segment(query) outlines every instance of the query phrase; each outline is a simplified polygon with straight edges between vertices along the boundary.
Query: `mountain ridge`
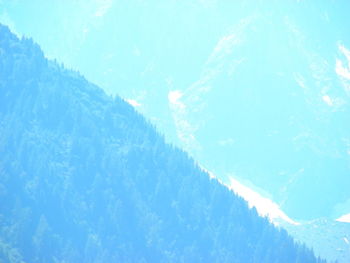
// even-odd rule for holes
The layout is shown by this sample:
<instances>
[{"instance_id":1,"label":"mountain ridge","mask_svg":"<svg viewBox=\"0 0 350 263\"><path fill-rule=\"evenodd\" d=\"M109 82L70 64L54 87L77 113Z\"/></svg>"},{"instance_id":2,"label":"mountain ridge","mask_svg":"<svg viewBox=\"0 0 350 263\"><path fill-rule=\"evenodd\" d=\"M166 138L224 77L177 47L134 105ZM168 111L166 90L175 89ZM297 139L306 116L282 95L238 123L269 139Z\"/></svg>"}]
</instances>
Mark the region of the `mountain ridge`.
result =
<instances>
[{"instance_id":1,"label":"mountain ridge","mask_svg":"<svg viewBox=\"0 0 350 263\"><path fill-rule=\"evenodd\" d=\"M98 84L110 94L118 94L137 105L137 110L145 115L164 133L167 140L185 149L202 164L214 172L228 183L230 175L249 181L271 195L273 200L294 218L304 220L333 215L338 212L336 207L347 203L348 198L348 121L349 107L347 61L339 47L349 48L348 19L349 3L345 0L320 2L299 0L259 2L242 0L233 2L192 0L185 2L142 2L134 0L116 2L112 0L75 2L56 0L51 6L42 0L34 0L30 3L9 1L1 3L0 21L8 21L17 32L35 37L47 54L84 73L87 78ZM171 99L174 94L181 109L177 110ZM324 191L332 192L327 199L321 198ZM215 50L221 46L225 48L215 55ZM29 20L23 14L39 18ZM231 165L231 155L237 161ZM48 21L39 26L37 21ZM250 165L252 158L255 163L254 168Z\"/></svg>"},{"instance_id":2,"label":"mountain ridge","mask_svg":"<svg viewBox=\"0 0 350 263\"><path fill-rule=\"evenodd\" d=\"M275 228L265 219L258 216L255 210L249 209L243 200L201 170L187 154L171 145L167 145L151 125L126 102L118 97L109 97L96 86L91 84L79 75L45 59L38 46L28 39L19 39L4 26L0 25L0 107L1 127L0 154L5 157L0 160L0 184L2 203L0 209L0 259L9 262L165 262L289 262L326 262L314 257L312 251L295 243L284 230Z\"/></svg>"}]
</instances>

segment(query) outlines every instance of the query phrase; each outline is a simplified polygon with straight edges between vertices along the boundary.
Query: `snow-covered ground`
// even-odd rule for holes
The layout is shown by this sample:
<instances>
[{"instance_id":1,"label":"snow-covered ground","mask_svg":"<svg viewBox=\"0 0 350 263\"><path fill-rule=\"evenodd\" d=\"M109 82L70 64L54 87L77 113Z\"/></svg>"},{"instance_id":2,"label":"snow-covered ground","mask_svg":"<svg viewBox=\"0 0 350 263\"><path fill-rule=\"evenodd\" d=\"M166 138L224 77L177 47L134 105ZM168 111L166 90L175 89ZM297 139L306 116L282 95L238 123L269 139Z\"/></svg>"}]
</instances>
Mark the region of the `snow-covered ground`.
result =
<instances>
[{"instance_id":1,"label":"snow-covered ground","mask_svg":"<svg viewBox=\"0 0 350 263\"><path fill-rule=\"evenodd\" d=\"M229 179L231 181L229 186L236 194L240 196L247 201L250 207L255 207L260 216L265 216L269 218L271 222L278 226L278 220L284 220L284 221L294 225L298 225L300 224L289 217L284 213L276 203L254 191L233 178Z\"/></svg>"},{"instance_id":2,"label":"snow-covered ground","mask_svg":"<svg viewBox=\"0 0 350 263\"><path fill-rule=\"evenodd\" d=\"M350 223L350 213L345 215L344 215L340 217L337 219L335 220L341 222Z\"/></svg>"}]
</instances>

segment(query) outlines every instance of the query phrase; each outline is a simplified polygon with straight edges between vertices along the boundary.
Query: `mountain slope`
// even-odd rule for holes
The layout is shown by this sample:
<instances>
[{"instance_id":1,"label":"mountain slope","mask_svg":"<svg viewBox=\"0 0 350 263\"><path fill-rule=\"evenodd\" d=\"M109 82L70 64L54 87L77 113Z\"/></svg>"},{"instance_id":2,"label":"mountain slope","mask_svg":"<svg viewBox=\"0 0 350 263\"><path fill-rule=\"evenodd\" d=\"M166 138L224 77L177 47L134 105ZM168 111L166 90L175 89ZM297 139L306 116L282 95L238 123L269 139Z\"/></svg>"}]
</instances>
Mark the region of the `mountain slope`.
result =
<instances>
[{"instance_id":1,"label":"mountain slope","mask_svg":"<svg viewBox=\"0 0 350 263\"><path fill-rule=\"evenodd\" d=\"M348 263L350 260L350 224L324 218L306 222L302 222L298 225L293 225L282 222L282 225L297 241L302 242L312 247L315 254L325 258L330 261L336 261L339 263Z\"/></svg>"},{"instance_id":2,"label":"mountain slope","mask_svg":"<svg viewBox=\"0 0 350 263\"><path fill-rule=\"evenodd\" d=\"M258 216L255 210L250 210L245 202L203 171L182 151L164 143L163 138L127 103L118 97L108 97L97 87L75 72L70 71L46 59L38 46L26 38L19 39L4 26L0 26L0 156L0 193L1 197L0 218L0 260L6 262L324 262L314 257L311 251L294 243L284 230L274 228L267 220Z\"/></svg>"},{"instance_id":3,"label":"mountain slope","mask_svg":"<svg viewBox=\"0 0 350 263\"><path fill-rule=\"evenodd\" d=\"M339 26L335 21L336 12L328 6L316 5L317 9L304 1L299 4L294 3L294 9L284 2L269 10L263 9L240 20L219 40L203 66L202 72L197 81L185 89L179 91L181 95L172 106L174 116L185 147L204 165L224 178L237 177L247 180L268 192L271 197L287 214L296 219L314 219L318 217L333 217L336 212L336 207L349 199L350 180L348 180L349 166L349 91L348 62L347 57L350 42L347 41L348 31L339 32L334 29ZM323 16L323 11L328 13L332 19L328 22ZM319 24L315 29L309 28L311 21ZM317 34L316 28L322 28L323 35ZM328 198L321 198L326 191ZM343 9L350 9L346 4Z\"/></svg>"},{"instance_id":4,"label":"mountain slope","mask_svg":"<svg viewBox=\"0 0 350 263\"><path fill-rule=\"evenodd\" d=\"M320 217L336 217L350 212L349 204L339 214L336 208L349 202L349 123L349 57L350 41L348 12L350 5L348 0L332 1L293 0L279 1L254 1L250 0L220 1L191 0L187 1L89 0L83 1L53 0L49 4L44 0L29 1L1 1L0 6L0 21L8 21L16 31L35 37L47 54L84 73L87 78L93 81L110 93L117 93L130 100L143 113L157 125L167 139L183 147L202 164L228 183L231 176L247 181L266 192L288 215L297 220L310 220ZM324 192L329 193L327 198L322 198ZM38 21L47 21L39 26Z\"/></svg>"}]
</instances>

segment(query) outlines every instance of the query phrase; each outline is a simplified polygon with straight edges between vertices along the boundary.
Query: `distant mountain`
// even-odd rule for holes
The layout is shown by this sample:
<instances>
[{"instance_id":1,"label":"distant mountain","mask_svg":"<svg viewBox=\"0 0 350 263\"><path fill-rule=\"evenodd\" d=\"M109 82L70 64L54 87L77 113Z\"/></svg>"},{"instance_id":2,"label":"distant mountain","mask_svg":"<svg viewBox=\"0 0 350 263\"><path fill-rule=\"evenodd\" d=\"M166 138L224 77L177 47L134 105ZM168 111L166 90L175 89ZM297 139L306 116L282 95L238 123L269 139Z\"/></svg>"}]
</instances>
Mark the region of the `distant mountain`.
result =
<instances>
[{"instance_id":1,"label":"distant mountain","mask_svg":"<svg viewBox=\"0 0 350 263\"><path fill-rule=\"evenodd\" d=\"M107 96L101 89L85 80L79 73L67 70L55 62L46 59L38 45L28 38L19 39L5 26L0 25L0 154L0 194L1 198L0 215L0 262L245 262L325 262L314 257L311 251L293 241L284 230L276 228L265 219L258 216L255 209L250 209L244 201L202 170L182 151L166 143L150 124L127 103L120 98Z\"/></svg>"},{"instance_id":2,"label":"distant mountain","mask_svg":"<svg viewBox=\"0 0 350 263\"><path fill-rule=\"evenodd\" d=\"M242 0L231 1L201 0L176 1L100 0L73 1L67 0L35 0L31 1L1 1L0 6L0 20L9 23L17 32L35 37L48 56L55 58L76 69L110 93L121 95L156 124L168 140L184 148L204 166L229 184L231 176L248 182L261 189L291 217L298 220L311 220L321 217L333 218L350 213L349 147L350 143L349 100L350 71L349 67L350 49L349 18L350 2L346 0L334 0L316 1L308 0L264 1Z\"/></svg>"},{"instance_id":3,"label":"distant mountain","mask_svg":"<svg viewBox=\"0 0 350 263\"><path fill-rule=\"evenodd\" d=\"M339 216L337 207L349 202L350 181L348 177L349 173L350 105L349 89L350 81L350 46L349 31L342 29L341 21L350 27L349 19L340 20L342 13L338 8L343 5L344 10L350 10L350 5L340 1L331 6L331 1L320 4L313 4L309 1L294 2L290 1L282 1L273 8L267 3L267 9L262 8L234 24L217 43L208 57L197 80L186 89L177 91L177 98L171 103L178 130L183 139L184 146L207 168L214 171L227 181L232 177L250 181L254 185L264 190L290 216L295 219L307 220L323 217L331 218ZM347 206L342 213L349 213L350 207Z\"/></svg>"}]
</instances>

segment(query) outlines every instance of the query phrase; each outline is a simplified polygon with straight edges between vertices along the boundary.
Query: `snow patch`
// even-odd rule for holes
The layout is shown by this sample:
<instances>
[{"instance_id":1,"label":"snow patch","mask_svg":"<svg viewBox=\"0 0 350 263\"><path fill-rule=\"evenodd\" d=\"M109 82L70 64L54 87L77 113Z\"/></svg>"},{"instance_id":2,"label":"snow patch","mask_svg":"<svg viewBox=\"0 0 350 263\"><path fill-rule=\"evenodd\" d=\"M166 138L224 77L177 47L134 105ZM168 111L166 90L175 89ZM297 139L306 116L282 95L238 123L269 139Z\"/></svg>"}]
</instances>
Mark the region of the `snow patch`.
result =
<instances>
[{"instance_id":1,"label":"snow patch","mask_svg":"<svg viewBox=\"0 0 350 263\"><path fill-rule=\"evenodd\" d=\"M126 101L131 105L135 107L139 107L142 105L136 101L137 100L131 99L127 99Z\"/></svg>"},{"instance_id":2,"label":"snow patch","mask_svg":"<svg viewBox=\"0 0 350 263\"><path fill-rule=\"evenodd\" d=\"M233 178L230 178L231 182L230 187L236 194L240 196L248 202L249 207L255 207L259 215L268 217L273 224L278 224L277 219L281 219L291 224L296 225L301 225L297 222L288 217L280 208L278 205L269 199L262 196L260 194L245 186Z\"/></svg>"},{"instance_id":3,"label":"snow patch","mask_svg":"<svg viewBox=\"0 0 350 263\"><path fill-rule=\"evenodd\" d=\"M180 100L184 94L179 90L171 90L168 94L169 109L171 110L174 121L176 127L177 135L185 150L192 151L200 148L200 146L196 139L194 135L196 130L196 128L191 122L187 120L187 112L186 103ZM171 80L169 83L170 87L172 85ZM195 107L192 107L191 110L195 110Z\"/></svg>"},{"instance_id":4,"label":"snow patch","mask_svg":"<svg viewBox=\"0 0 350 263\"><path fill-rule=\"evenodd\" d=\"M230 33L221 37L221 38L216 45L211 55L210 55L206 64L209 64L215 62L219 62L221 61L229 55L233 53L234 48L244 42L244 33L246 29L252 22L255 18L254 16L250 16L240 20L238 24L233 28L232 28Z\"/></svg>"},{"instance_id":5,"label":"snow patch","mask_svg":"<svg viewBox=\"0 0 350 263\"><path fill-rule=\"evenodd\" d=\"M346 79L350 80L350 50L346 49L343 45L339 45L338 47L340 52L346 57L347 61L347 65L344 65L345 63L339 59L336 59L336 63L335 70L338 75Z\"/></svg>"},{"instance_id":6,"label":"snow patch","mask_svg":"<svg viewBox=\"0 0 350 263\"><path fill-rule=\"evenodd\" d=\"M347 68L343 66L343 62L341 60L337 59L336 60L336 66L335 70L338 75L346 79L349 79L350 81L350 72L348 68L347 70Z\"/></svg>"},{"instance_id":7,"label":"snow patch","mask_svg":"<svg viewBox=\"0 0 350 263\"><path fill-rule=\"evenodd\" d=\"M170 103L181 107L182 108L186 107L185 106L180 100L183 95L181 91L177 90L173 90L175 91L170 91L168 94L168 99Z\"/></svg>"},{"instance_id":8,"label":"snow patch","mask_svg":"<svg viewBox=\"0 0 350 263\"><path fill-rule=\"evenodd\" d=\"M339 222L350 223L350 214L345 214L347 215L344 215L340 217L337 219L335 220Z\"/></svg>"},{"instance_id":9,"label":"snow patch","mask_svg":"<svg viewBox=\"0 0 350 263\"><path fill-rule=\"evenodd\" d=\"M348 68L350 68L350 50L349 50L344 46L340 44L339 47L339 49L347 59L348 61Z\"/></svg>"},{"instance_id":10,"label":"snow patch","mask_svg":"<svg viewBox=\"0 0 350 263\"><path fill-rule=\"evenodd\" d=\"M328 105L331 106L333 106L333 100L327 95L323 95L325 96L322 96L323 101Z\"/></svg>"}]
</instances>

